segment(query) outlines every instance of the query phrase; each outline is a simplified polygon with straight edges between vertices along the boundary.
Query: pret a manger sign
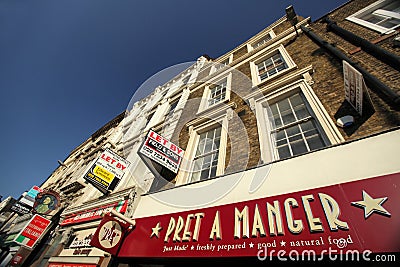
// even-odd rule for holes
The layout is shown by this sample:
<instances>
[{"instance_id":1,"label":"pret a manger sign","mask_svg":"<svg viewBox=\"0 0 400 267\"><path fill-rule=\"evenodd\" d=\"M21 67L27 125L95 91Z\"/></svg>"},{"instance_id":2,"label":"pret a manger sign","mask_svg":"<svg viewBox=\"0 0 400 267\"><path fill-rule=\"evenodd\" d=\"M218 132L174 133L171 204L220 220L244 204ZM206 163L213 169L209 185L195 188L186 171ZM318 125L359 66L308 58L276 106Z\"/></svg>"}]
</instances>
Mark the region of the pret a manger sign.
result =
<instances>
[{"instance_id":1,"label":"pret a manger sign","mask_svg":"<svg viewBox=\"0 0 400 267\"><path fill-rule=\"evenodd\" d=\"M108 149L106 149L96 160L87 173L85 174L84 179L106 190L113 190L122 178L128 169L130 162Z\"/></svg>"},{"instance_id":2,"label":"pret a manger sign","mask_svg":"<svg viewBox=\"0 0 400 267\"><path fill-rule=\"evenodd\" d=\"M294 249L299 253L311 250L320 255L326 254L329 249L340 254L356 250L360 251L369 250L375 253L400 251L397 232L400 226L400 215L397 211L397 206L400 201L399 187L400 173L362 180L262 198L170 214L140 218L135 218L136 227L131 234L127 236L120 249L118 257L217 257L256 256L266 248L275 257L279 251L287 256Z\"/></svg>"},{"instance_id":3,"label":"pret a manger sign","mask_svg":"<svg viewBox=\"0 0 400 267\"><path fill-rule=\"evenodd\" d=\"M183 157L184 150L180 148L176 145L171 142L155 132L150 130L144 142L139 151L139 153L145 156L167 168L173 172L177 173Z\"/></svg>"}]
</instances>

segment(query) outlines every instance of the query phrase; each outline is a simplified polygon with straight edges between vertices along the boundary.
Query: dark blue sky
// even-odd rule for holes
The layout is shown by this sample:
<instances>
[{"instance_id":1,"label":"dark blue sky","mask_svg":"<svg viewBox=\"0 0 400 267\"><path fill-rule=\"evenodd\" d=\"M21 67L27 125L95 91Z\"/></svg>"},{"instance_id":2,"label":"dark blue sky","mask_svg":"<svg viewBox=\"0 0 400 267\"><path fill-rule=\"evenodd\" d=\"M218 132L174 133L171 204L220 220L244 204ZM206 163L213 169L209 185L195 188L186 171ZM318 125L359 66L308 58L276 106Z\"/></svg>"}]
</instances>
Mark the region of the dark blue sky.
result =
<instances>
[{"instance_id":1,"label":"dark blue sky","mask_svg":"<svg viewBox=\"0 0 400 267\"><path fill-rule=\"evenodd\" d=\"M317 0L274 1L256 0L243 1L235 0L203 0L199 1L177 0L141 0L107 0L0 0L0 120L2 125L0 133L1 150L0 154L1 178L0 195L17 197L32 186L41 184L58 165L57 160L66 158L71 150L80 144L99 128L124 110L135 90L149 77L163 69L178 63L194 61L203 53L215 58L234 48L284 15L286 6L294 5L297 14L315 20L346 1L342 0L323 1Z\"/></svg>"}]
</instances>

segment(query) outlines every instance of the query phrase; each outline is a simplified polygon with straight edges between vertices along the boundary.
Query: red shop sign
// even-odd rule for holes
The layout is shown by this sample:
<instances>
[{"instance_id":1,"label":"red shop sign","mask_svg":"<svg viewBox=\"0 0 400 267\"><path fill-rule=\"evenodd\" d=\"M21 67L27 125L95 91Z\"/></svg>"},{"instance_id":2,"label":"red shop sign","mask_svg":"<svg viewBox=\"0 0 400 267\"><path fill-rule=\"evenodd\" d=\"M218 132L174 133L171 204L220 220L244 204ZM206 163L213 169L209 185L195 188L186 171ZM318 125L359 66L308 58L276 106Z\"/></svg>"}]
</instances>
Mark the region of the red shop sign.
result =
<instances>
[{"instance_id":1,"label":"red shop sign","mask_svg":"<svg viewBox=\"0 0 400 267\"><path fill-rule=\"evenodd\" d=\"M136 219L136 228L125 238L117 257L222 257L255 256L266 253L275 257L280 250L280 256L288 255L289 251L296 250L299 254L306 250L313 250L317 255L326 254L329 249L336 254L343 254L351 250L378 252L400 252L398 233L400 226L400 173L334 185L242 202L171 214Z\"/></svg>"},{"instance_id":2,"label":"red shop sign","mask_svg":"<svg viewBox=\"0 0 400 267\"><path fill-rule=\"evenodd\" d=\"M32 248L43 234L48 226L50 225L51 221L39 215L35 214L32 218L28 223L15 238L14 241L15 242L19 244L23 245L27 247Z\"/></svg>"},{"instance_id":3,"label":"red shop sign","mask_svg":"<svg viewBox=\"0 0 400 267\"><path fill-rule=\"evenodd\" d=\"M125 200L111 204L99 207L72 215L63 220L60 224L62 226L79 223L86 222L94 220L97 220L102 218L102 213L107 209L112 207L119 212L122 213L126 212L127 207L128 203L128 200Z\"/></svg>"},{"instance_id":4,"label":"red shop sign","mask_svg":"<svg viewBox=\"0 0 400 267\"><path fill-rule=\"evenodd\" d=\"M13 258L11 262L11 266L13 266L17 265L21 263L23 259L23 256L22 255L18 253L19 254L16 254Z\"/></svg>"},{"instance_id":5,"label":"red shop sign","mask_svg":"<svg viewBox=\"0 0 400 267\"><path fill-rule=\"evenodd\" d=\"M130 225L126 222L124 222L114 217L109 214L106 214L100 223L93 236L90 243L91 246L99 248L116 256L118 250L124 239Z\"/></svg>"}]
</instances>

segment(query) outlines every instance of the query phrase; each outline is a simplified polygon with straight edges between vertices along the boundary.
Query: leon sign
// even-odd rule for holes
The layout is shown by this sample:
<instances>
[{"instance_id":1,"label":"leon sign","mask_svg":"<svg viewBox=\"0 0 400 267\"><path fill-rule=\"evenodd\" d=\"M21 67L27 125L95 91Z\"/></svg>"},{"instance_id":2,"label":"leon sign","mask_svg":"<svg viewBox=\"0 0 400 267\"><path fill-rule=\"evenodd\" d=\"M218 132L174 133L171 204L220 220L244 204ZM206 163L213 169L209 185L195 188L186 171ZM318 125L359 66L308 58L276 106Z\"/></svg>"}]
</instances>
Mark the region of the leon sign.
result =
<instances>
[{"instance_id":1,"label":"leon sign","mask_svg":"<svg viewBox=\"0 0 400 267\"><path fill-rule=\"evenodd\" d=\"M103 189L108 190L113 190L122 178L127 170L130 162L108 149L106 149L96 160L87 173L85 174L84 179L90 182Z\"/></svg>"},{"instance_id":2,"label":"leon sign","mask_svg":"<svg viewBox=\"0 0 400 267\"><path fill-rule=\"evenodd\" d=\"M155 132L150 130L146 137L146 138L139 151L139 155L142 155L146 157L168 169L175 173L177 173L183 157L184 150L179 147Z\"/></svg>"}]
</instances>

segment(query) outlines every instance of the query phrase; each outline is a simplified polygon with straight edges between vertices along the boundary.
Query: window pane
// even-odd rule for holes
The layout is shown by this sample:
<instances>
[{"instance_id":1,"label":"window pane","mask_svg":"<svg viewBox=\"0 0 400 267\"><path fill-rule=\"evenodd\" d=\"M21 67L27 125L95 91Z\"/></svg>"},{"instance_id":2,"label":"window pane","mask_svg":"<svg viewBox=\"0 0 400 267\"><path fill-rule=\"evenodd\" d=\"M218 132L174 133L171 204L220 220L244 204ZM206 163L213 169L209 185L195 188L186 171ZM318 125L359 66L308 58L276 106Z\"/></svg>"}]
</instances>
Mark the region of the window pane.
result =
<instances>
[{"instance_id":1,"label":"window pane","mask_svg":"<svg viewBox=\"0 0 400 267\"><path fill-rule=\"evenodd\" d=\"M305 104L294 107L295 115L296 113L297 120L301 120L301 119L309 117L309 114L307 110L305 105L303 105Z\"/></svg>"},{"instance_id":2,"label":"window pane","mask_svg":"<svg viewBox=\"0 0 400 267\"><path fill-rule=\"evenodd\" d=\"M284 99L286 100L283 100L279 102L278 103L279 109L281 113L287 110L290 110L290 105L288 99Z\"/></svg>"},{"instance_id":3,"label":"window pane","mask_svg":"<svg viewBox=\"0 0 400 267\"><path fill-rule=\"evenodd\" d=\"M282 112L281 117L282 115L283 124L286 125L291 123L295 121L296 121L295 117L291 110L286 110L288 111Z\"/></svg>"},{"instance_id":4,"label":"window pane","mask_svg":"<svg viewBox=\"0 0 400 267\"><path fill-rule=\"evenodd\" d=\"M288 137L295 136L293 135L298 135L300 133L300 129L299 129L298 125L296 125L291 127L290 127L285 130Z\"/></svg>"},{"instance_id":5,"label":"window pane","mask_svg":"<svg viewBox=\"0 0 400 267\"><path fill-rule=\"evenodd\" d=\"M205 150L204 148L204 153L208 153L208 152L212 151L213 139L211 138L207 138L206 141Z\"/></svg>"},{"instance_id":6,"label":"window pane","mask_svg":"<svg viewBox=\"0 0 400 267\"><path fill-rule=\"evenodd\" d=\"M202 165L203 170L205 168L209 168L211 163L212 155L207 155L209 156L204 157L203 166Z\"/></svg>"},{"instance_id":7,"label":"window pane","mask_svg":"<svg viewBox=\"0 0 400 267\"><path fill-rule=\"evenodd\" d=\"M307 152L307 148L304 141L302 140L297 140L299 141L291 142L291 146L293 155L296 155Z\"/></svg>"},{"instance_id":8,"label":"window pane","mask_svg":"<svg viewBox=\"0 0 400 267\"><path fill-rule=\"evenodd\" d=\"M179 101L180 100L175 100L175 101L171 103L170 108L169 114L170 113L172 113L175 109L176 108Z\"/></svg>"},{"instance_id":9,"label":"window pane","mask_svg":"<svg viewBox=\"0 0 400 267\"><path fill-rule=\"evenodd\" d=\"M324 145L323 141L319 135L314 135L308 138L307 139L308 144L310 148L310 150L313 150L318 149L324 147Z\"/></svg>"},{"instance_id":10,"label":"window pane","mask_svg":"<svg viewBox=\"0 0 400 267\"><path fill-rule=\"evenodd\" d=\"M215 137L218 138L216 137L220 138L221 133L221 129L223 128L219 127L215 129L214 134L215 132Z\"/></svg>"},{"instance_id":11,"label":"window pane","mask_svg":"<svg viewBox=\"0 0 400 267\"><path fill-rule=\"evenodd\" d=\"M324 146L324 143L318 131L314 122L312 121L308 121L310 122L303 123L301 126L302 129L305 137L309 146L310 150L313 150L321 148Z\"/></svg>"},{"instance_id":12,"label":"window pane","mask_svg":"<svg viewBox=\"0 0 400 267\"><path fill-rule=\"evenodd\" d=\"M279 158L283 159L291 156L288 146L286 145L287 146L278 147Z\"/></svg>"},{"instance_id":13,"label":"window pane","mask_svg":"<svg viewBox=\"0 0 400 267\"><path fill-rule=\"evenodd\" d=\"M193 182L201 180L200 179L200 172L193 172L192 174L191 181Z\"/></svg>"},{"instance_id":14,"label":"window pane","mask_svg":"<svg viewBox=\"0 0 400 267\"><path fill-rule=\"evenodd\" d=\"M381 26L386 28L390 28L394 27L398 25L400 25L400 20L396 19L387 19L389 20L385 20L378 24Z\"/></svg>"},{"instance_id":15,"label":"window pane","mask_svg":"<svg viewBox=\"0 0 400 267\"><path fill-rule=\"evenodd\" d=\"M215 177L216 175L216 173L217 167L213 167L212 169L211 167L210 177Z\"/></svg>"},{"instance_id":16,"label":"window pane","mask_svg":"<svg viewBox=\"0 0 400 267\"><path fill-rule=\"evenodd\" d=\"M277 140L276 143L277 147L283 146L287 145L287 140L285 139L279 139L281 140Z\"/></svg>"},{"instance_id":17,"label":"window pane","mask_svg":"<svg viewBox=\"0 0 400 267\"><path fill-rule=\"evenodd\" d=\"M277 73L277 70L275 69L270 70L268 72L268 76L271 76Z\"/></svg>"},{"instance_id":18,"label":"window pane","mask_svg":"<svg viewBox=\"0 0 400 267\"><path fill-rule=\"evenodd\" d=\"M213 145L212 151L213 149L213 151L218 149L220 145L220 139L219 138L215 140L214 139Z\"/></svg>"},{"instance_id":19,"label":"window pane","mask_svg":"<svg viewBox=\"0 0 400 267\"><path fill-rule=\"evenodd\" d=\"M202 158L195 160L194 163L193 171L197 171L201 169L202 162Z\"/></svg>"},{"instance_id":20,"label":"window pane","mask_svg":"<svg viewBox=\"0 0 400 267\"><path fill-rule=\"evenodd\" d=\"M213 157L212 166L215 166L216 167L218 163L218 154L213 154Z\"/></svg>"},{"instance_id":21,"label":"window pane","mask_svg":"<svg viewBox=\"0 0 400 267\"><path fill-rule=\"evenodd\" d=\"M206 169L202 171L200 176L200 180L203 180L209 178L209 169Z\"/></svg>"}]
</instances>

